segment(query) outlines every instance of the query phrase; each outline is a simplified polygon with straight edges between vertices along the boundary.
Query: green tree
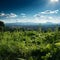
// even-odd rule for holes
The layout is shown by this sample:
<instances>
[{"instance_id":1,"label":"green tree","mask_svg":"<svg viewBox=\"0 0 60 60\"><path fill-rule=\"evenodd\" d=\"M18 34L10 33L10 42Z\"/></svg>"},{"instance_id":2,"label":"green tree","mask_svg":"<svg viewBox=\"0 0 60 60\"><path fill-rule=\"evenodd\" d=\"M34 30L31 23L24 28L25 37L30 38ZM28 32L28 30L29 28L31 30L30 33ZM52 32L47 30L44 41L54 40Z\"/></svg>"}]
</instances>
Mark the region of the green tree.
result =
<instances>
[{"instance_id":1,"label":"green tree","mask_svg":"<svg viewBox=\"0 0 60 60\"><path fill-rule=\"evenodd\" d=\"M0 31L3 31L5 26L4 22L0 21Z\"/></svg>"}]
</instances>

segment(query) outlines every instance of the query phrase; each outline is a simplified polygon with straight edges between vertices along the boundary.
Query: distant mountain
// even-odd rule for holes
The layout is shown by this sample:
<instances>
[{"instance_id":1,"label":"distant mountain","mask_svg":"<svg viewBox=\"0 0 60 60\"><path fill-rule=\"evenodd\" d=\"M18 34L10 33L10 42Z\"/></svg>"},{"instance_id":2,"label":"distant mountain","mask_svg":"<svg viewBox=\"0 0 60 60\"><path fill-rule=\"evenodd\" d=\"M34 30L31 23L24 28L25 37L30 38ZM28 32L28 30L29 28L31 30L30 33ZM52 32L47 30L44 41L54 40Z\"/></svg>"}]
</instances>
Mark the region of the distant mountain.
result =
<instances>
[{"instance_id":1,"label":"distant mountain","mask_svg":"<svg viewBox=\"0 0 60 60\"><path fill-rule=\"evenodd\" d=\"M51 22L49 22L44 23L49 25L50 24L55 24Z\"/></svg>"},{"instance_id":2,"label":"distant mountain","mask_svg":"<svg viewBox=\"0 0 60 60\"><path fill-rule=\"evenodd\" d=\"M19 22L17 23L6 23L6 26L29 26L34 25L32 26L37 25L39 25L44 26L42 25L47 26L56 25L60 25L60 24L56 24L51 22L42 23L38 23L28 22L29 23L25 22L26 23L22 22L23 23Z\"/></svg>"},{"instance_id":3,"label":"distant mountain","mask_svg":"<svg viewBox=\"0 0 60 60\"><path fill-rule=\"evenodd\" d=\"M32 30L32 29L36 30L40 28L42 28L42 30L47 30L48 28L52 28L54 31L54 28L58 25L60 28L60 24L57 24L49 22L43 23L32 23L28 22L30 23L6 23L6 27L13 29L16 28L22 28Z\"/></svg>"},{"instance_id":4,"label":"distant mountain","mask_svg":"<svg viewBox=\"0 0 60 60\"><path fill-rule=\"evenodd\" d=\"M57 23L48 22L44 23L39 23L42 25L60 25L60 23Z\"/></svg>"},{"instance_id":5,"label":"distant mountain","mask_svg":"<svg viewBox=\"0 0 60 60\"><path fill-rule=\"evenodd\" d=\"M29 26L40 25L37 23L33 23L27 22L29 23L6 23L6 26Z\"/></svg>"}]
</instances>

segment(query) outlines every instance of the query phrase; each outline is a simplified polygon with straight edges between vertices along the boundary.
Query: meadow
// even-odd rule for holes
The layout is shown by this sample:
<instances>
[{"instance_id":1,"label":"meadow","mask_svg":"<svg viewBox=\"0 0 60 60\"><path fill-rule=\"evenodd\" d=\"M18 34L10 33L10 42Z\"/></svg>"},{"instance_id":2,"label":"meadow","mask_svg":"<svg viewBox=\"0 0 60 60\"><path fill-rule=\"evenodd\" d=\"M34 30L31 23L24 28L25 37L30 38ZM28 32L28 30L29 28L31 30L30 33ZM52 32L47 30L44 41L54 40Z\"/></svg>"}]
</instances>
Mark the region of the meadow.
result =
<instances>
[{"instance_id":1,"label":"meadow","mask_svg":"<svg viewBox=\"0 0 60 60\"><path fill-rule=\"evenodd\" d=\"M36 30L29 30L31 31L27 30L23 30L25 31L19 30L21 31L16 30L12 32L8 31L4 31L0 32L0 60L60 60L60 31L56 30L54 31L50 31L50 30L46 32L40 30L34 31Z\"/></svg>"}]
</instances>

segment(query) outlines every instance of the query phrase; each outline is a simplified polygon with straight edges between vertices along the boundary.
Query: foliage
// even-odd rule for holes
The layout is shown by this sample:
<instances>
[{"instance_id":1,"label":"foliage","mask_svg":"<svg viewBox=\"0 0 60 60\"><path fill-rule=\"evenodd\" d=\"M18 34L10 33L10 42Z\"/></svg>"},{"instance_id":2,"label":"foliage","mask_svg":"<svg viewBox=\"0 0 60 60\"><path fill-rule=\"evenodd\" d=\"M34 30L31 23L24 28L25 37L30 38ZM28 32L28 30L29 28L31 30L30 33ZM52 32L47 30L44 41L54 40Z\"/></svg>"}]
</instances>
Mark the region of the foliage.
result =
<instances>
[{"instance_id":1,"label":"foliage","mask_svg":"<svg viewBox=\"0 0 60 60\"><path fill-rule=\"evenodd\" d=\"M5 26L4 22L0 21L0 31L3 31Z\"/></svg>"},{"instance_id":2,"label":"foliage","mask_svg":"<svg viewBox=\"0 0 60 60\"><path fill-rule=\"evenodd\" d=\"M60 31L55 31L53 32L49 30L49 33L48 31L44 33L45 32L39 31L29 31L23 30L25 31L17 31L9 32L11 31L0 32L0 60L60 60Z\"/></svg>"}]
</instances>

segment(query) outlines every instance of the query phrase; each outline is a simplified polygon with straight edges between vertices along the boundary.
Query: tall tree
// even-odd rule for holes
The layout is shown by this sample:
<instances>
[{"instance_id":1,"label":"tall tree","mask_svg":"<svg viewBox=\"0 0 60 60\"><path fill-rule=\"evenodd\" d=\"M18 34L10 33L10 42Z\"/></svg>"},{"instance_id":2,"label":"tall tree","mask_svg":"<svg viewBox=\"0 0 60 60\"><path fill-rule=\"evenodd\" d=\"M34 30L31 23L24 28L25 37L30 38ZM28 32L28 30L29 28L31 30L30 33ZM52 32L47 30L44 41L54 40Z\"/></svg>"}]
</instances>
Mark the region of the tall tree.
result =
<instances>
[{"instance_id":1,"label":"tall tree","mask_svg":"<svg viewBox=\"0 0 60 60\"><path fill-rule=\"evenodd\" d=\"M0 21L0 31L4 31L3 30L5 26L4 22Z\"/></svg>"}]
</instances>

